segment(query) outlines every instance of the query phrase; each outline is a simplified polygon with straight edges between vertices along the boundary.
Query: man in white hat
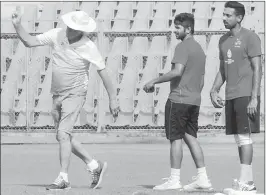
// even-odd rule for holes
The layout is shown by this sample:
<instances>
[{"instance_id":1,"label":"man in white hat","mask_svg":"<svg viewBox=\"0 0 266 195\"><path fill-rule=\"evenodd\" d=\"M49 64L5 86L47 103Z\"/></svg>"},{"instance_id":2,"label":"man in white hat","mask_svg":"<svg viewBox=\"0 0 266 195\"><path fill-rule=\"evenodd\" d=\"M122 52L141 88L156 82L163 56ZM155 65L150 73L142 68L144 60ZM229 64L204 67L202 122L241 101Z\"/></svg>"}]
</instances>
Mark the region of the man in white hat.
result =
<instances>
[{"instance_id":1,"label":"man in white hat","mask_svg":"<svg viewBox=\"0 0 266 195\"><path fill-rule=\"evenodd\" d=\"M88 76L88 71L90 63L95 65L107 91L109 96L109 103L111 112L113 117L117 117L120 110L116 98L116 92L105 68L105 63L96 46L84 33L93 32L96 28L96 22L83 11L74 11L66 14L62 16L62 20L66 24L67 28L56 28L42 34L36 36L32 36L25 31L21 24L21 15L17 12L12 15L12 22L20 39L26 47L32 47L48 45L52 47L53 51L52 76L52 81L51 92L53 95L53 106L52 113L55 123L55 128L57 132L56 138L60 146L60 161L61 169L57 178L54 183L48 186L46 190L52 190L69 189L70 185L68 178L68 171L71 151L86 163L87 169L92 174L92 183L90 187L94 189L98 187L102 180L103 175L107 167L107 163L95 160L87 152L72 134L72 130L81 109L85 102L87 90Z\"/></svg>"}]
</instances>

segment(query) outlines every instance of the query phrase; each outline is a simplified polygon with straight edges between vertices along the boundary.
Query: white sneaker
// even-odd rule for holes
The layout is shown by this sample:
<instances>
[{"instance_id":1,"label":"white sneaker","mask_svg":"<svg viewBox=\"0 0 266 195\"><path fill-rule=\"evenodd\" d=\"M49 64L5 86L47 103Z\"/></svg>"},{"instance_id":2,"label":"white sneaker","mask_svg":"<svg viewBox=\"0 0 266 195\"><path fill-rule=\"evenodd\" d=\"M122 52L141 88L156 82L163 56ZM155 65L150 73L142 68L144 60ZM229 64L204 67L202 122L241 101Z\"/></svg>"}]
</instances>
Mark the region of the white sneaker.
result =
<instances>
[{"instance_id":1,"label":"white sneaker","mask_svg":"<svg viewBox=\"0 0 266 195\"><path fill-rule=\"evenodd\" d=\"M250 181L252 182L245 183L241 182L236 179L234 179L233 183L232 188L227 188L223 190L224 193L228 195L235 194L243 193L248 194L256 194L257 191L255 186L254 183L255 182Z\"/></svg>"},{"instance_id":2,"label":"white sneaker","mask_svg":"<svg viewBox=\"0 0 266 195\"><path fill-rule=\"evenodd\" d=\"M70 185L70 183L65 181L62 176L59 175L55 181L54 182L54 183L46 187L46 190L67 190L71 188Z\"/></svg>"},{"instance_id":3,"label":"white sneaker","mask_svg":"<svg viewBox=\"0 0 266 195\"><path fill-rule=\"evenodd\" d=\"M156 190L168 190L181 189L182 187L182 186L180 182L180 180L170 176L169 178L163 178L163 180L167 180L166 182L160 185L155 186L153 189Z\"/></svg>"},{"instance_id":4,"label":"white sneaker","mask_svg":"<svg viewBox=\"0 0 266 195\"><path fill-rule=\"evenodd\" d=\"M203 190L213 190L212 186L209 179L206 177L202 176L192 177L193 182L190 184L184 186L183 189L186 191Z\"/></svg>"}]
</instances>

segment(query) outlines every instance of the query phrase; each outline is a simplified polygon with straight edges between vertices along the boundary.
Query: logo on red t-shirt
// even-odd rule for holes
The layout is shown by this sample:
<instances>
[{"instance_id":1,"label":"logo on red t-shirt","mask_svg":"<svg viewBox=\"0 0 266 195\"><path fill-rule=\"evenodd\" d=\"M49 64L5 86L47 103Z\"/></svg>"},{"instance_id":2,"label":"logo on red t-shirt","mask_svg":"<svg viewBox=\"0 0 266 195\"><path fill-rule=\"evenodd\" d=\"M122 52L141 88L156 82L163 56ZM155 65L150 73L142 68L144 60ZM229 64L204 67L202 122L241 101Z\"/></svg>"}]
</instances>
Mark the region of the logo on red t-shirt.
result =
<instances>
[{"instance_id":1,"label":"logo on red t-shirt","mask_svg":"<svg viewBox=\"0 0 266 195\"><path fill-rule=\"evenodd\" d=\"M226 63L231 64L235 61L231 59L232 57L232 53L230 49L227 51L227 56L228 60L225 61Z\"/></svg>"},{"instance_id":2,"label":"logo on red t-shirt","mask_svg":"<svg viewBox=\"0 0 266 195\"><path fill-rule=\"evenodd\" d=\"M240 48L241 44L241 40L237 38L236 43L235 41L234 46Z\"/></svg>"}]
</instances>

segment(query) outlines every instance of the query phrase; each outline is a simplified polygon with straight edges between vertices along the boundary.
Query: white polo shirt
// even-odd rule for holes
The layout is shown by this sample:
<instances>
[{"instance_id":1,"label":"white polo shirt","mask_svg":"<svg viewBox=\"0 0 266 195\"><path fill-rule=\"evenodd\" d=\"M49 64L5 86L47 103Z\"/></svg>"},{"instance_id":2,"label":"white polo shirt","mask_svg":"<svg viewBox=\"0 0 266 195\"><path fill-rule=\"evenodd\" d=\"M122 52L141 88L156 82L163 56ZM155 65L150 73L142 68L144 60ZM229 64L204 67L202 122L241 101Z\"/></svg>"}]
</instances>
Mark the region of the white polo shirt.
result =
<instances>
[{"instance_id":1,"label":"white polo shirt","mask_svg":"<svg viewBox=\"0 0 266 195\"><path fill-rule=\"evenodd\" d=\"M62 28L56 28L42 34L36 36L40 43L44 45L48 45L52 47L52 52L53 56L52 63L52 80L51 93L55 95L78 94L84 95L87 91L88 77L88 70L91 62L96 66L99 71L105 68L104 60L98 50L96 46L88 37L84 36L81 39L81 40L70 45L66 36L66 30Z\"/></svg>"}]
</instances>

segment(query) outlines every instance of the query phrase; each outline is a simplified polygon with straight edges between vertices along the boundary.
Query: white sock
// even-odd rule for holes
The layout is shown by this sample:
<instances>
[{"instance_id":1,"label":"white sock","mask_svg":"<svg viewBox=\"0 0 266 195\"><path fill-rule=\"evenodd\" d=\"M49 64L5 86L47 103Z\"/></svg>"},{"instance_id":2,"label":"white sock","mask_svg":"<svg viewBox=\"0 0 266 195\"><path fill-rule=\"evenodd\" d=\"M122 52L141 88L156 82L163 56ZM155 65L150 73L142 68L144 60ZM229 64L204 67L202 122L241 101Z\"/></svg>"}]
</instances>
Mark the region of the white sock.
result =
<instances>
[{"instance_id":1,"label":"white sock","mask_svg":"<svg viewBox=\"0 0 266 195\"><path fill-rule=\"evenodd\" d=\"M240 167L240 176L239 181L245 183L251 181L253 181L253 178L252 165L241 164Z\"/></svg>"},{"instance_id":2,"label":"white sock","mask_svg":"<svg viewBox=\"0 0 266 195\"><path fill-rule=\"evenodd\" d=\"M174 179L180 180L180 169L177 169L171 168L171 177L176 178Z\"/></svg>"},{"instance_id":3,"label":"white sock","mask_svg":"<svg viewBox=\"0 0 266 195\"><path fill-rule=\"evenodd\" d=\"M93 159L90 163L87 164L88 168L91 170L97 169L98 167L98 162L97 161Z\"/></svg>"},{"instance_id":4,"label":"white sock","mask_svg":"<svg viewBox=\"0 0 266 195\"><path fill-rule=\"evenodd\" d=\"M204 167L199 168L197 169L198 175L198 176L202 176L207 177L207 175L206 168Z\"/></svg>"},{"instance_id":5,"label":"white sock","mask_svg":"<svg viewBox=\"0 0 266 195\"><path fill-rule=\"evenodd\" d=\"M59 175L62 176L63 179L67 182L68 182L68 174L63 172L60 172Z\"/></svg>"}]
</instances>

